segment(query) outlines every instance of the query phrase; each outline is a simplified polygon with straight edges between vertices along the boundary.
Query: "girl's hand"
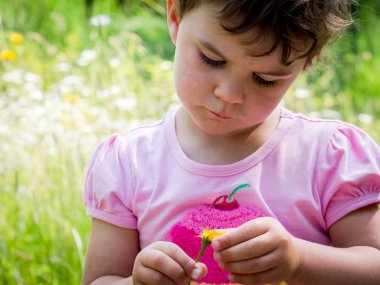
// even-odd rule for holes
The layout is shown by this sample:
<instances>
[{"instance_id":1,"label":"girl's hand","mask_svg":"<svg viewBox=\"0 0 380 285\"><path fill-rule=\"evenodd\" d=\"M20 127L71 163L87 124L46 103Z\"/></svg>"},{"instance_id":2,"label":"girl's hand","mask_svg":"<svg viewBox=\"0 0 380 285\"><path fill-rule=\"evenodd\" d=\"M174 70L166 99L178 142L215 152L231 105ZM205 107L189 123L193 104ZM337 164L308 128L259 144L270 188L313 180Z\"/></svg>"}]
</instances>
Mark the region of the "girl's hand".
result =
<instances>
[{"instance_id":1,"label":"girl's hand","mask_svg":"<svg viewBox=\"0 0 380 285\"><path fill-rule=\"evenodd\" d=\"M189 257L180 247L172 243L160 241L152 244L141 251L136 257L132 273L134 285L155 285L159 284L172 285L188 285L190 281L190 278L196 280L206 276L207 269L205 265L200 263L196 264L194 260Z\"/></svg>"},{"instance_id":2,"label":"girl's hand","mask_svg":"<svg viewBox=\"0 0 380 285\"><path fill-rule=\"evenodd\" d=\"M231 282L243 284L257 284L278 283L289 280L294 276L300 264L300 258L299 253L295 245L295 240L279 222L272 218L266 217L256 219L248 222L237 228L227 232L213 241L212 245L214 249L214 259L219 262L221 268L231 272L229 276Z\"/></svg>"}]
</instances>

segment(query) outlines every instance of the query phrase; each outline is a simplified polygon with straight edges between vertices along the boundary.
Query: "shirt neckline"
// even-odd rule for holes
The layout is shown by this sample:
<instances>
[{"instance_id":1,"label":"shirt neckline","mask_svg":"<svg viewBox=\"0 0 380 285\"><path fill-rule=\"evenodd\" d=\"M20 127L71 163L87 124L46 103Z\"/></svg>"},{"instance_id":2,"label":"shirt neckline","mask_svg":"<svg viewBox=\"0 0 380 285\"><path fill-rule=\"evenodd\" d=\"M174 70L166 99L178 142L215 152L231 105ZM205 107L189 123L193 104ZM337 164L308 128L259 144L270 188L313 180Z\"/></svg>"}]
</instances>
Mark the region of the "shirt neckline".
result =
<instances>
[{"instance_id":1,"label":"shirt neckline","mask_svg":"<svg viewBox=\"0 0 380 285\"><path fill-rule=\"evenodd\" d=\"M219 177L237 174L247 170L253 167L263 160L267 155L273 151L286 134L290 124L292 116L290 116L290 111L280 107L280 122L270 138L256 151L242 160L231 164L221 165L210 165L194 161L187 156L183 150L178 140L176 133L175 116L180 106L177 106L170 109L164 122L165 136L171 151L180 166L193 173L198 175Z\"/></svg>"}]
</instances>

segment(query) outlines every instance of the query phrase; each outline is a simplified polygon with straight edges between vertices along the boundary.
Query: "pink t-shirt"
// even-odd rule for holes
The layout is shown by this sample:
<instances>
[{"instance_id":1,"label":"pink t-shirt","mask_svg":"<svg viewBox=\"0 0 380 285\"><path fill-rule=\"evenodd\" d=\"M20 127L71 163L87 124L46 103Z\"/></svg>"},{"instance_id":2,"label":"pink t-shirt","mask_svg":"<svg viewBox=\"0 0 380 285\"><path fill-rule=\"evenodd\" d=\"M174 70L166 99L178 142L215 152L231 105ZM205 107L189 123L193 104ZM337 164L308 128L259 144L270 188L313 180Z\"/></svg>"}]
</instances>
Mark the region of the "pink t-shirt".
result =
<instances>
[{"instance_id":1,"label":"pink t-shirt","mask_svg":"<svg viewBox=\"0 0 380 285\"><path fill-rule=\"evenodd\" d=\"M239 203L253 205L262 212L279 220L293 236L321 244L332 244L327 230L331 225L344 216L353 211L364 206L380 202L380 149L367 134L352 125L338 121L313 119L282 109L280 123L271 138L257 151L239 162L228 165L207 165L195 162L188 158L181 148L176 136L175 127L175 115L177 108L172 108L163 120L153 125L138 128L125 135L113 135L97 148L90 163L86 178L84 199L89 215L118 226L139 230L141 249L158 240L166 240L172 227L182 219L186 213L205 203L212 203L216 197L230 193L237 185L248 183L251 187L238 191L235 196Z\"/></svg>"}]
</instances>

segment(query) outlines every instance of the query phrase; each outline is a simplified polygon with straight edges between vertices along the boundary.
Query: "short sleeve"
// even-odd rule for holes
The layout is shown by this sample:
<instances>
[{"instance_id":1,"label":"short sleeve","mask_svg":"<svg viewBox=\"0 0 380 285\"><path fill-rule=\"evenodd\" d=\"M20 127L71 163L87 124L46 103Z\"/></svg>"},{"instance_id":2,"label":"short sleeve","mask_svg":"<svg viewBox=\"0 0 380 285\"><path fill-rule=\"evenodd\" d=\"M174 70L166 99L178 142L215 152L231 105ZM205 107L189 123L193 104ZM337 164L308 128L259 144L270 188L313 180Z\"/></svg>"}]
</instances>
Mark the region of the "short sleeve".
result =
<instances>
[{"instance_id":1,"label":"short sleeve","mask_svg":"<svg viewBox=\"0 0 380 285\"><path fill-rule=\"evenodd\" d=\"M380 150L378 145L362 130L352 125L342 123L333 134L325 151L320 158L317 171L317 186L321 201L321 205L327 228L340 219L349 213L363 207L380 202Z\"/></svg>"},{"instance_id":2,"label":"short sleeve","mask_svg":"<svg viewBox=\"0 0 380 285\"><path fill-rule=\"evenodd\" d=\"M133 213L132 206L133 192L129 161L128 155L126 138L120 135L113 135L101 144L94 153L89 165L86 176L84 190L84 202L87 207L87 214L93 217L121 227L135 229L137 225L137 220Z\"/></svg>"}]
</instances>

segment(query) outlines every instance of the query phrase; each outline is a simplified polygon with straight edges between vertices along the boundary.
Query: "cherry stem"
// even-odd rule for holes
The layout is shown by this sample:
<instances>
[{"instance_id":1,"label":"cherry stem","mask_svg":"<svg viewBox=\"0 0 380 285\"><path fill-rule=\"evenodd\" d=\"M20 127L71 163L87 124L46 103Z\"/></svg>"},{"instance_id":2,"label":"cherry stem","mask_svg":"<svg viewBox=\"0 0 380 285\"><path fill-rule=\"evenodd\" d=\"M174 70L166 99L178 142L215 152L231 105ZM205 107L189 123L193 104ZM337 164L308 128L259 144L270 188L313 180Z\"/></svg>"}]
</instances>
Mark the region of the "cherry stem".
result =
<instances>
[{"instance_id":1,"label":"cherry stem","mask_svg":"<svg viewBox=\"0 0 380 285\"><path fill-rule=\"evenodd\" d=\"M227 201L232 201L232 196L239 190L243 188L246 188L252 186L249 184L242 184L238 186L231 192L232 193L228 196Z\"/></svg>"}]
</instances>

